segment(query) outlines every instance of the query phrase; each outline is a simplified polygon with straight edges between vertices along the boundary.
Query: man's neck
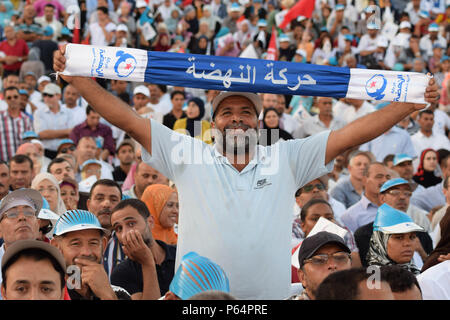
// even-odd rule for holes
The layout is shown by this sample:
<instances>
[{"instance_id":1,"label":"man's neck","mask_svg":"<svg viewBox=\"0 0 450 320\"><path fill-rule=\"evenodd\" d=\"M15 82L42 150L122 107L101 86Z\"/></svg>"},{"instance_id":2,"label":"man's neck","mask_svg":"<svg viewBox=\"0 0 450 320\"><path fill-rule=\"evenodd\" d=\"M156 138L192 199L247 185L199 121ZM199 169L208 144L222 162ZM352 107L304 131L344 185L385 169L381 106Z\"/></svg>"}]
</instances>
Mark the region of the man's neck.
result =
<instances>
[{"instance_id":1,"label":"man's neck","mask_svg":"<svg viewBox=\"0 0 450 320\"><path fill-rule=\"evenodd\" d=\"M136 195L137 199L140 199L143 193L144 192L141 192L138 190L136 185L135 185L132 187L135 195Z\"/></svg>"},{"instance_id":2,"label":"man's neck","mask_svg":"<svg viewBox=\"0 0 450 320\"><path fill-rule=\"evenodd\" d=\"M333 117L330 113L330 115L323 115L319 114L319 120L325 124L327 128L328 128L330 124L333 119Z\"/></svg>"},{"instance_id":3,"label":"man's neck","mask_svg":"<svg viewBox=\"0 0 450 320\"><path fill-rule=\"evenodd\" d=\"M365 193L364 196L372 203L378 206L382 205L381 204L381 202L380 202L378 193L374 194L369 193Z\"/></svg>"},{"instance_id":4,"label":"man's neck","mask_svg":"<svg viewBox=\"0 0 450 320\"><path fill-rule=\"evenodd\" d=\"M152 244L150 247L150 249L153 255L155 262L155 264L160 265L162 264L166 257L166 253L164 249L154 240L153 240Z\"/></svg>"},{"instance_id":5,"label":"man's neck","mask_svg":"<svg viewBox=\"0 0 450 320\"><path fill-rule=\"evenodd\" d=\"M122 164L121 162L120 167L122 170L123 171L127 174L128 174L132 164Z\"/></svg>"},{"instance_id":6,"label":"man's neck","mask_svg":"<svg viewBox=\"0 0 450 320\"><path fill-rule=\"evenodd\" d=\"M357 193L360 194L363 192L363 184L362 180L357 179L354 177L350 175L350 181Z\"/></svg>"},{"instance_id":7,"label":"man's neck","mask_svg":"<svg viewBox=\"0 0 450 320\"><path fill-rule=\"evenodd\" d=\"M57 113L61 110L60 109L59 104L57 105L48 105L50 111L56 114Z\"/></svg>"},{"instance_id":8,"label":"man's neck","mask_svg":"<svg viewBox=\"0 0 450 320\"><path fill-rule=\"evenodd\" d=\"M8 112L11 117L15 118L20 116L20 112L22 111L18 108L8 108Z\"/></svg>"},{"instance_id":9,"label":"man's neck","mask_svg":"<svg viewBox=\"0 0 450 320\"><path fill-rule=\"evenodd\" d=\"M70 109L74 109L76 106L76 104L72 104L70 105L66 103L65 106L66 108Z\"/></svg>"},{"instance_id":10,"label":"man's neck","mask_svg":"<svg viewBox=\"0 0 450 320\"><path fill-rule=\"evenodd\" d=\"M427 131L422 130L421 131L421 132L424 136L429 137L432 135L432 130L428 130L430 131L426 130Z\"/></svg>"},{"instance_id":11,"label":"man's neck","mask_svg":"<svg viewBox=\"0 0 450 320\"><path fill-rule=\"evenodd\" d=\"M182 116L183 112L183 110L181 109L173 109L172 112L173 115L178 119Z\"/></svg>"}]
</instances>

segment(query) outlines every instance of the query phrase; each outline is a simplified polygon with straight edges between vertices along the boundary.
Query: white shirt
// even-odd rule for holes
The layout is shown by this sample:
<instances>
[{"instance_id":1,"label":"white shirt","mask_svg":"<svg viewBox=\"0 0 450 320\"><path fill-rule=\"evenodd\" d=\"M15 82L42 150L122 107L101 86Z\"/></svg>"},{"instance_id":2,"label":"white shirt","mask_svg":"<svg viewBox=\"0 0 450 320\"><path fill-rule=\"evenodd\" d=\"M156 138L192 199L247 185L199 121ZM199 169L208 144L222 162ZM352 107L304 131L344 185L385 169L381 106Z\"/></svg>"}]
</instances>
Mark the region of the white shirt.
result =
<instances>
[{"instance_id":1,"label":"white shirt","mask_svg":"<svg viewBox=\"0 0 450 320\"><path fill-rule=\"evenodd\" d=\"M106 42L105 36L102 29L99 24L97 22L90 24L89 31L91 35L91 44L97 46L107 46L111 43ZM111 32L116 30L116 26L114 23L110 22L106 25L106 28L105 28L107 32ZM114 41L114 36L111 42L112 44Z\"/></svg>"},{"instance_id":2,"label":"white shirt","mask_svg":"<svg viewBox=\"0 0 450 320\"><path fill-rule=\"evenodd\" d=\"M449 140L446 136L434 133L434 131L430 137L426 137L421 131L419 131L411 137L416 152L419 157L421 153L424 149L431 148L437 150L443 148L450 150L450 144Z\"/></svg>"},{"instance_id":3,"label":"white shirt","mask_svg":"<svg viewBox=\"0 0 450 320\"><path fill-rule=\"evenodd\" d=\"M67 108L66 104L64 104L63 107L65 107L71 114L71 122L70 127L75 127L75 126L80 124L86 120L86 108L78 105L72 108Z\"/></svg>"},{"instance_id":4,"label":"white shirt","mask_svg":"<svg viewBox=\"0 0 450 320\"><path fill-rule=\"evenodd\" d=\"M378 34L377 35L375 38L371 38L369 34L366 34L362 36L357 48L359 54L360 53L363 51L371 51L377 49L378 45L378 41L382 36Z\"/></svg>"},{"instance_id":5,"label":"white shirt","mask_svg":"<svg viewBox=\"0 0 450 320\"><path fill-rule=\"evenodd\" d=\"M331 171L334 163L324 164L326 147L330 130L306 139L283 141L268 147L258 146L256 155L242 171L238 172L214 147L192 137L178 133L154 121L151 121L152 155L142 148L142 160L159 171L177 185L180 207L176 265L175 270L180 264L180 259L189 252L193 251L212 260L223 268L230 281L231 294L240 299L283 299L289 297L290 289L292 210L295 199L294 195L296 190L308 182Z\"/></svg>"},{"instance_id":6,"label":"white shirt","mask_svg":"<svg viewBox=\"0 0 450 320\"><path fill-rule=\"evenodd\" d=\"M161 98L157 104L154 104L149 102L147 105L157 112L162 114L162 116L163 116L169 113L172 109L172 104L170 98L171 97L167 94L164 94Z\"/></svg>"},{"instance_id":7,"label":"white shirt","mask_svg":"<svg viewBox=\"0 0 450 320\"><path fill-rule=\"evenodd\" d=\"M339 118L333 117L328 128L325 125L319 118L319 115L313 115L315 116L302 120L301 124L293 134L293 138L302 138L321 132L325 130L336 130L340 129L345 126L345 122Z\"/></svg>"},{"instance_id":8,"label":"white shirt","mask_svg":"<svg viewBox=\"0 0 450 320\"><path fill-rule=\"evenodd\" d=\"M44 108L36 110L34 114L34 122L33 122L35 131L38 135L41 131L50 130L56 130L67 129L71 128L71 117L72 113L64 107L60 106L60 109L58 113L53 113L47 105ZM45 149L56 151L62 139L41 139Z\"/></svg>"},{"instance_id":9,"label":"white shirt","mask_svg":"<svg viewBox=\"0 0 450 320\"><path fill-rule=\"evenodd\" d=\"M436 265L426 270L422 273L417 276L418 281L422 292L423 300L450 300L450 260L447 260Z\"/></svg>"},{"instance_id":10,"label":"white shirt","mask_svg":"<svg viewBox=\"0 0 450 320\"><path fill-rule=\"evenodd\" d=\"M339 100L333 107L333 115L342 119L347 124L353 121L370 113L375 111L375 107L371 104L369 102L365 101L357 111L354 106L345 103Z\"/></svg>"},{"instance_id":11,"label":"white shirt","mask_svg":"<svg viewBox=\"0 0 450 320\"><path fill-rule=\"evenodd\" d=\"M434 43L438 43L444 48L448 47L447 46L447 40L441 36L439 34L438 37L435 41L431 41L429 33L420 39L419 45L420 49L426 51L426 53L430 58L433 54L433 45Z\"/></svg>"},{"instance_id":12,"label":"white shirt","mask_svg":"<svg viewBox=\"0 0 450 320\"><path fill-rule=\"evenodd\" d=\"M439 109L435 109L437 110L434 110L434 125L432 129L432 131L438 134L446 135L446 128L450 130L450 118L447 113Z\"/></svg>"}]
</instances>

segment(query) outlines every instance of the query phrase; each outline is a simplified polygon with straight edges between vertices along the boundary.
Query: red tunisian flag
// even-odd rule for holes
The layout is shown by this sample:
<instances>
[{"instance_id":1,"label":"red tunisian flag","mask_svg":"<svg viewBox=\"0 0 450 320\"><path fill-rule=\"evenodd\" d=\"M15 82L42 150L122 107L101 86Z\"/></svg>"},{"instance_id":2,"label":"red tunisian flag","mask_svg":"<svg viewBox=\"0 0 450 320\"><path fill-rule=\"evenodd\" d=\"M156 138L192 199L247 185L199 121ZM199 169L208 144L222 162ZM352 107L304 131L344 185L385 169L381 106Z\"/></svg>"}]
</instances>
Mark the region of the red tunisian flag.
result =
<instances>
[{"instance_id":1,"label":"red tunisian flag","mask_svg":"<svg viewBox=\"0 0 450 320\"><path fill-rule=\"evenodd\" d=\"M312 13L314 10L315 4L315 0L300 0L297 4L292 7L286 14L283 21L282 22L279 26L280 29L284 29L291 21L299 16L304 16L308 18L312 17Z\"/></svg>"},{"instance_id":2,"label":"red tunisian flag","mask_svg":"<svg viewBox=\"0 0 450 320\"><path fill-rule=\"evenodd\" d=\"M277 32L274 26L272 28L272 32L271 37L268 48L266 58L264 59L269 60L277 60L277 48L276 44L277 36Z\"/></svg>"}]
</instances>

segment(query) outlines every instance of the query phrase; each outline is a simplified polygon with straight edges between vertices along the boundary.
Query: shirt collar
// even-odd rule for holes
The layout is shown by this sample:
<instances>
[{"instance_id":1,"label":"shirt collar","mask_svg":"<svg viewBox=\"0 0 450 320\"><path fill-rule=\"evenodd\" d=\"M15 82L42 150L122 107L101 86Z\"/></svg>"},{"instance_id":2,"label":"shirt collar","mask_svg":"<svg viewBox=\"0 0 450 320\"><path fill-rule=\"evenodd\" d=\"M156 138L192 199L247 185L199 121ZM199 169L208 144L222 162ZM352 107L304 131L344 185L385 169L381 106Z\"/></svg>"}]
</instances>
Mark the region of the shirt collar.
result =
<instances>
[{"instance_id":1,"label":"shirt collar","mask_svg":"<svg viewBox=\"0 0 450 320\"><path fill-rule=\"evenodd\" d=\"M378 206L374 204L366 197L364 196L366 195L362 194L361 199L362 200L360 200L363 207L363 208L367 210L370 205L371 205L376 208L378 208Z\"/></svg>"}]
</instances>

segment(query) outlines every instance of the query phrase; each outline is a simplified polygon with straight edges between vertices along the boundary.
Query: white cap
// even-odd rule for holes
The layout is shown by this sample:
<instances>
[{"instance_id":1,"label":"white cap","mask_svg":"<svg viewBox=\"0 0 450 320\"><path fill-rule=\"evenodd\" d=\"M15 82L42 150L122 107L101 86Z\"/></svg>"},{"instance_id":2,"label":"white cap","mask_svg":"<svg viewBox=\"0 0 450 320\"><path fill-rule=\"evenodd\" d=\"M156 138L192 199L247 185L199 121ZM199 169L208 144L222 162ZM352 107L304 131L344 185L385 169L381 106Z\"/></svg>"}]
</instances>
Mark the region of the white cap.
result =
<instances>
[{"instance_id":1,"label":"white cap","mask_svg":"<svg viewBox=\"0 0 450 320\"><path fill-rule=\"evenodd\" d=\"M399 29L407 28L411 28L411 26L410 22L406 21L402 21L400 24Z\"/></svg>"},{"instance_id":2,"label":"white cap","mask_svg":"<svg viewBox=\"0 0 450 320\"><path fill-rule=\"evenodd\" d=\"M47 76L44 75L42 76L38 79L37 83L40 84L44 81L52 82L51 81L51 79Z\"/></svg>"},{"instance_id":3,"label":"white cap","mask_svg":"<svg viewBox=\"0 0 450 320\"><path fill-rule=\"evenodd\" d=\"M140 85L136 87L133 92L133 95L140 94L142 94L148 97L150 97L150 92L147 86L144 85Z\"/></svg>"},{"instance_id":4,"label":"white cap","mask_svg":"<svg viewBox=\"0 0 450 320\"><path fill-rule=\"evenodd\" d=\"M138 0L136 3L136 8L143 8L148 6L146 2L143 0Z\"/></svg>"},{"instance_id":5,"label":"white cap","mask_svg":"<svg viewBox=\"0 0 450 320\"><path fill-rule=\"evenodd\" d=\"M128 33L128 28L125 24L122 24L118 25L118 26L116 30L117 32L122 31L124 31Z\"/></svg>"}]
</instances>

